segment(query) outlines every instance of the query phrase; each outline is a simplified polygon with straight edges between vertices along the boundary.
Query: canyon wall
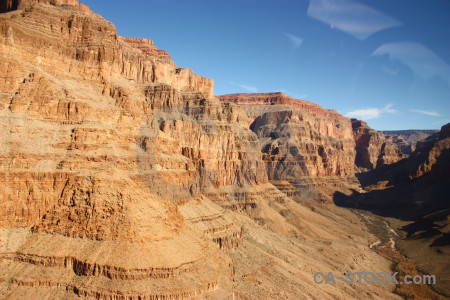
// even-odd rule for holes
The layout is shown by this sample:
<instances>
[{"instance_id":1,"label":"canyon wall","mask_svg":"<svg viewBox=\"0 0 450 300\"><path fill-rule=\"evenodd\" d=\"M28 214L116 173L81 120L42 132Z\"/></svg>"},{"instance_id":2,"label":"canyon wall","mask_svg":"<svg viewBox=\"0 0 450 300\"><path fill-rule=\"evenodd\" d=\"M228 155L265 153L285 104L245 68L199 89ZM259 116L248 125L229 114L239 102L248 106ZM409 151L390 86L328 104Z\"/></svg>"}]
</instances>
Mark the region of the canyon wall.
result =
<instances>
[{"instance_id":1,"label":"canyon wall","mask_svg":"<svg viewBox=\"0 0 450 300\"><path fill-rule=\"evenodd\" d=\"M258 94L235 94L219 96L220 101L227 103L235 103L247 113L249 128L257 134L268 170L268 179L274 181L287 180L296 186L299 195L309 195L305 198L326 200L330 200L333 193L337 190L343 191L353 186L356 181L352 176L357 172L373 169L379 166L391 164L399 161L402 157L397 145L380 133L370 128L365 122L346 118L333 110L325 109L318 105L307 101L295 99L287 96L283 93L260 93Z\"/></svg>"},{"instance_id":2,"label":"canyon wall","mask_svg":"<svg viewBox=\"0 0 450 300\"><path fill-rule=\"evenodd\" d=\"M264 154L264 158L268 165L268 178L275 180L293 178L297 176L342 176L354 174L354 144L351 126L348 119L334 111L324 109L318 105L305 101L297 100L280 93L268 93L266 94L239 94L219 96L222 101L228 103L236 103L246 112L251 120L250 128L260 139L261 149Z\"/></svg>"},{"instance_id":3,"label":"canyon wall","mask_svg":"<svg viewBox=\"0 0 450 300\"><path fill-rule=\"evenodd\" d=\"M0 32L0 177L0 299L188 299L244 299L316 297L325 298L354 298L363 293L372 298L379 297L397 299L392 293L393 285L363 287L356 285L340 290L332 286L318 288L312 277L313 271L334 269L338 272L368 268L375 272L389 270L389 262L367 248L372 239L356 216L332 206L309 207L299 204L296 198L306 190L313 192L322 187L321 175L329 184L329 192L343 189L343 177L353 175L355 151L351 125L347 118L306 101L290 113L288 108L299 103L280 94L272 96L285 104L251 106L259 112L251 115L245 106L220 100L213 96L213 80L194 74L191 70L177 67L166 52L158 49L151 40L119 37L113 25L76 1L1 1Z\"/></svg>"},{"instance_id":4,"label":"canyon wall","mask_svg":"<svg viewBox=\"0 0 450 300\"><path fill-rule=\"evenodd\" d=\"M415 261L420 269L437 276L437 284L433 287L446 296L450 294L449 274L450 266L448 258L450 251L448 229L450 225L450 203L449 199L450 189L450 123L442 127L440 131L418 142L415 150L408 158L390 165L385 165L360 175L360 179L363 189L361 193L356 192L351 195L339 195L334 201L339 205L371 211L382 216L388 216L391 220L400 219L398 230L404 234L403 238L399 240L398 245L402 252Z\"/></svg>"},{"instance_id":5,"label":"canyon wall","mask_svg":"<svg viewBox=\"0 0 450 300\"><path fill-rule=\"evenodd\" d=\"M414 151L416 147L416 143L438 132L438 130L399 130L395 131L381 131L384 135L392 139L394 143L396 143L401 151L405 154L409 155Z\"/></svg>"},{"instance_id":6,"label":"canyon wall","mask_svg":"<svg viewBox=\"0 0 450 300\"><path fill-rule=\"evenodd\" d=\"M178 68L167 53L156 48L150 40L119 37L111 23L85 9L75 1L20 1L14 11L0 15L0 69L2 80L0 84L0 119L2 130L0 134L0 176L2 180L0 212L1 250L2 296L12 298L66 298L69 290L82 298L119 299L142 297L148 299L164 298L179 299L216 291L220 280L227 280L232 273L231 261L220 249L234 248L240 243L242 227L223 215L218 207L206 208L199 204L196 211L180 210L179 206L191 200L202 201L201 194L214 188L229 185L241 187L268 182L257 139L251 131L239 125L242 112L213 98L213 81L195 74L189 69ZM16 247L9 244L24 238L24 243ZM210 222L209 215L217 215Z\"/></svg>"},{"instance_id":7,"label":"canyon wall","mask_svg":"<svg viewBox=\"0 0 450 300\"><path fill-rule=\"evenodd\" d=\"M356 145L356 155L355 164L363 170L371 170L381 166L395 163L402 159L403 155L398 146L392 139L387 139L382 133L372 129L363 121L355 119L351 119L354 137Z\"/></svg>"}]
</instances>

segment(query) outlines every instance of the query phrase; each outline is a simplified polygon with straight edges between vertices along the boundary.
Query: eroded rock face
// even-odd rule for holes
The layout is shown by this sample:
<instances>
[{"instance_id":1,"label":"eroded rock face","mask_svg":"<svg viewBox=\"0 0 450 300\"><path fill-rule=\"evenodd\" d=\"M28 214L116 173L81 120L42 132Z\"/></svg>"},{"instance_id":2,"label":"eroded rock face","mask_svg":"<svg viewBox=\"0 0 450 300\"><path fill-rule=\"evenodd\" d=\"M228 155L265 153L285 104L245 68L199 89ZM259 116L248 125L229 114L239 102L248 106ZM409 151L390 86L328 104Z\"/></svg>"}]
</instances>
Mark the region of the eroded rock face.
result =
<instances>
[{"instance_id":1,"label":"eroded rock face","mask_svg":"<svg viewBox=\"0 0 450 300\"><path fill-rule=\"evenodd\" d=\"M0 15L0 176L0 299L74 299L80 297L102 299L191 299L195 297L214 299L252 298L345 297L355 298L363 292L374 297L395 298L391 291L394 286L352 286L340 292L333 287L318 288L312 280L311 270L335 269L339 272L366 267L377 273L389 269L389 262L369 250L367 241L375 238L365 232L355 216L332 207L319 208L317 213L293 200L299 189L285 179L270 184L268 176L290 177L292 173L287 166L279 174L273 166L267 171L266 163L278 154L270 151L262 153L260 141L266 139L267 128L281 134L275 139L288 158L311 153L305 161L305 170L314 174L330 174L332 185L339 190L339 176L352 172L351 160L336 161L352 144L351 129L347 119L309 103L304 103L311 115L295 112L289 114L279 105L276 111L266 110L268 105L258 105L265 113L250 118L236 104L221 102L213 96L213 80L196 75L189 69L178 68L166 53L156 49L150 40L120 38L111 23L92 13L76 1L2 1L2 11L14 10ZM306 186L318 187L323 183L305 176L299 180ZM305 129L289 135L288 127ZM294 169L304 167L292 159ZM311 142L300 141L299 136L310 138ZM252 122L259 135L248 128ZM319 116L317 121L312 119L312 112ZM330 126L326 121L329 116L333 119Z\"/></svg>"},{"instance_id":2,"label":"eroded rock face","mask_svg":"<svg viewBox=\"0 0 450 300\"><path fill-rule=\"evenodd\" d=\"M230 261L220 250L236 247L241 239L242 227L220 213L217 207L209 214L219 214L214 223L190 221L198 218L199 211L181 213L178 205L198 198L207 190L227 185L246 186L268 182L256 135L240 125L245 116L232 105L221 103L212 97L213 82L175 64L165 52L157 49L149 40L120 38L111 23L96 15L88 12L77 1L23 1L16 4L19 10L0 15L0 71L3 79L0 84L0 124L0 176L2 180L0 212L1 244L8 246L11 228L24 228L26 242L10 251L1 250L11 254L1 261L2 274L8 277L1 289L12 298L66 298L68 289L79 296L112 299L122 295L152 299L159 296L175 299L185 298L217 290L219 281L227 279L232 272ZM38 288L31 293L17 289L11 294L14 284ZM191 276L200 280L192 283ZM63 287L52 292L52 287Z\"/></svg>"},{"instance_id":3,"label":"eroded rock face","mask_svg":"<svg viewBox=\"0 0 450 300\"><path fill-rule=\"evenodd\" d=\"M350 120L332 110L327 110L313 103L288 97L283 93L264 93L260 94L236 94L219 96L220 100L227 103L235 103L246 112L249 119L249 128L258 136L264 161L266 162L268 178L279 188L286 191L290 195L300 200L330 200L334 191L344 189L354 181L346 177L355 174L355 147ZM278 184L286 179L292 186L286 190L283 184Z\"/></svg>"},{"instance_id":4,"label":"eroded rock face","mask_svg":"<svg viewBox=\"0 0 450 300\"><path fill-rule=\"evenodd\" d=\"M393 142L397 144L401 152L408 155L415 151L416 143L438 132L438 130L400 130L396 131L381 131L387 138L392 138Z\"/></svg>"},{"instance_id":5,"label":"eroded rock face","mask_svg":"<svg viewBox=\"0 0 450 300\"><path fill-rule=\"evenodd\" d=\"M81 3L76 0L6 0L1 2L0 12L5 12L13 10L22 9L40 3L55 5L69 5L75 7L79 9L84 13L88 15L93 15L92 11L85 5Z\"/></svg>"},{"instance_id":6,"label":"eroded rock face","mask_svg":"<svg viewBox=\"0 0 450 300\"><path fill-rule=\"evenodd\" d=\"M145 84L152 83L165 83L183 91L197 91L202 93L206 96L211 96L213 92L213 80L196 75L189 69L178 68L175 63L167 60L167 55L162 55L159 50L147 51L148 47L143 50L135 43L131 44L118 36L114 26L109 22L100 17L87 15L80 10L68 9L73 6L56 6L45 4L30 6L20 14L14 13L10 14L7 22L2 22L1 33L2 38L1 45L9 45L4 48L5 53L15 52L18 57L30 61L48 71L50 75L60 78L58 73L72 73L70 80L77 80L81 77L87 80L97 80L110 77L123 78ZM28 73L24 78L16 78L12 83L8 91L17 89L19 82L29 75ZM53 61L59 61L60 65L56 70L52 65ZM35 28L35 22L47 25L41 28ZM65 15L60 15L61 8L65 11ZM7 62L3 62L3 67L8 68ZM35 47L27 47L31 43ZM64 79L69 79L67 75Z\"/></svg>"},{"instance_id":7,"label":"eroded rock face","mask_svg":"<svg viewBox=\"0 0 450 300\"><path fill-rule=\"evenodd\" d=\"M239 104L253 120L250 128L259 137L264 158L268 165L268 177L273 180L290 179L301 176L342 176L349 175L354 173L353 159L355 155L351 127L348 119L333 111L324 109L318 105L308 102L291 98L281 93L270 93L266 94L239 94L219 96L223 102L231 102Z\"/></svg>"},{"instance_id":8,"label":"eroded rock face","mask_svg":"<svg viewBox=\"0 0 450 300\"><path fill-rule=\"evenodd\" d=\"M170 60L171 59L170 54L163 50L161 50L155 47L153 41L148 39L140 38L120 37L121 40L127 43L133 47L134 48L138 49L147 55L166 59Z\"/></svg>"},{"instance_id":9,"label":"eroded rock face","mask_svg":"<svg viewBox=\"0 0 450 300\"><path fill-rule=\"evenodd\" d=\"M382 133L372 129L363 121L355 119L351 119L353 131L353 133L356 145L356 155L355 162L356 166L366 170L370 170L383 165L388 165L397 162L403 158L403 156L399 149L397 144L391 139L387 139Z\"/></svg>"}]
</instances>

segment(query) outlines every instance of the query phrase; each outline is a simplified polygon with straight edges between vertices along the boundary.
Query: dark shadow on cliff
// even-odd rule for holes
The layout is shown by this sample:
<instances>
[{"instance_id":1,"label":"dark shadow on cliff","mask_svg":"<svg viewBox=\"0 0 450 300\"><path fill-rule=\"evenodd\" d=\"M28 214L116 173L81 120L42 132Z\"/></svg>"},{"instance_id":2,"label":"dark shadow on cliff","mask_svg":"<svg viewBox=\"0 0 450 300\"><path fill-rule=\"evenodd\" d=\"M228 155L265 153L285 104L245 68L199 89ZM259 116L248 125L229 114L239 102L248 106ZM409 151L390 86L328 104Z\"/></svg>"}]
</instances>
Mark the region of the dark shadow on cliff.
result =
<instances>
[{"instance_id":1,"label":"dark shadow on cliff","mask_svg":"<svg viewBox=\"0 0 450 300\"><path fill-rule=\"evenodd\" d=\"M429 214L440 211L447 211L450 207L450 149L444 149L430 171L422 175L414 176L420 168L417 167L425 161L427 157L420 155L402 160L394 164L380 167L380 168L356 175L360 182L362 187L367 189L367 192L360 192L354 191L353 195L348 196L341 193L335 193L333 198L336 205L344 207L366 210L381 216L392 217L402 220L409 221L414 221Z\"/></svg>"}]
</instances>

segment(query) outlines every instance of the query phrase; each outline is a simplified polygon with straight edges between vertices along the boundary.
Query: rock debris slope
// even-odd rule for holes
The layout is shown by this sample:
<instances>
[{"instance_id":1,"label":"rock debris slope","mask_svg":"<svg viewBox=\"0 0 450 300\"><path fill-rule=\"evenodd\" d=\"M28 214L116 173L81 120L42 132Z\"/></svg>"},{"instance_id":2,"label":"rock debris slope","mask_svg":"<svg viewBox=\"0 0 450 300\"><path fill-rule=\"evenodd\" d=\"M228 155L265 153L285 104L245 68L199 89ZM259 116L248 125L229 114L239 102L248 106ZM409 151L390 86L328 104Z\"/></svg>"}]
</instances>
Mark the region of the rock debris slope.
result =
<instances>
[{"instance_id":1,"label":"rock debris slope","mask_svg":"<svg viewBox=\"0 0 450 300\"><path fill-rule=\"evenodd\" d=\"M114 26L75 0L1 1L0 28L0 199L0 299L7 299L208 299L318 299L374 298L396 299L392 285L319 286L313 282L313 272L389 271L389 262L371 251L368 246L375 238L367 233L357 217L337 207L322 205L312 208L295 202L296 190L289 181L297 171L306 176L345 176L352 175L354 155L351 124L335 112L321 111L310 103L306 109L316 110L318 121L307 126L301 123L303 116L297 111L290 114L284 111L249 117L238 105L221 101L213 96L213 81L195 74L190 70L177 67L167 52L157 49L150 40L119 37ZM293 172L284 164L278 162L277 148L299 158L297 151L310 151L304 166L292 161ZM289 126L301 129L291 140L284 128ZM272 129L277 134L278 146L269 140ZM303 144L298 137L303 131L311 139ZM328 116L334 121L327 125Z\"/></svg>"}]
</instances>

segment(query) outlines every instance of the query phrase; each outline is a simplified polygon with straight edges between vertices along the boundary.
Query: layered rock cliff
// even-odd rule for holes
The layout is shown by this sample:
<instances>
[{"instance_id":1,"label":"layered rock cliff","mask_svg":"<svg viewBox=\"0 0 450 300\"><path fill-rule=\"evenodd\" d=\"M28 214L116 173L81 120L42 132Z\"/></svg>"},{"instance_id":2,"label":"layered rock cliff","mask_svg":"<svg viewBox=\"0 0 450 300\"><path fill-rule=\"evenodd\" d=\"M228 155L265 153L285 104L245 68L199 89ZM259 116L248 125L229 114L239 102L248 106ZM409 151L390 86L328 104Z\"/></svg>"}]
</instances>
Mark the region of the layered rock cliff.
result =
<instances>
[{"instance_id":1,"label":"layered rock cliff","mask_svg":"<svg viewBox=\"0 0 450 300\"><path fill-rule=\"evenodd\" d=\"M365 170L371 170L384 165L388 165L397 162L403 158L403 156L396 143L391 139L387 139L382 133L372 129L363 121L355 119L351 119L354 137L356 145L356 155L355 162L356 166Z\"/></svg>"},{"instance_id":2,"label":"layered rock cliff","mask_svg":"<svg viewBox=\"0 0 450 300\"><path fill-rule=\"evenodd\" d=\"M31 6L35 4L42 3L54 5L68 5L72 7L76 7L77 8L87 15L93 15L93 12L89 8L89 7L81 3L76 0L3 0L0 5L0 12L5 12L19 9L23 9L27 7Z\"/></svg>"},{"instance_id":3,"label":"layered rock cliff","mask_svg":"<svg viewBox=\"0 0 450 300\"><path fill-rule=\"evenodd\" d=\"M363 169L372 169L379 166L396 162L402 158L401 154L396 145L382 134L372 129L363 121L351 120L332 110L328 110L310 102L291 98L282 93L265 93L261 94L237 94L218 96L222 101L228 103L236 103L246 112L249 118L249 128L258 135L268 170L268 180L287 180L294 185L294 191L287 189L288 193L295 193L296 188L300 194L308 196L302 198L327 200L337 190L343 191L348 184L354 182L350 177ZM314 185L315 189L304 189Z\"/></svg>"},{"instance_id":4,"label":"layered rock cliff","mask_svg":"<svg viewBox=\"0 0 450 300\"><path fill-rule=\"evenodd\" d=\"M239 112L211 98L213 81L194 74L191 70L178 68L168 55L154 47L150 40L119 38L113 25L99 16L90 13L75 1L21 1L14 7L7 5L11 12L0 15L0 68L2 75L0 105L1 123L1 163L0 176L2 180L0 212L2 233L2 296L9 298L65 298L74 295L104 299L141 298L153 299L160 297L180 299L216 290L220 280L224 280L232 274L231 262L218 248L233 247L239 242L242 228L220 214L212 224L191 222L180 212L177 202L185 202L197 197L210 186L230 185L243 186L267 181L264 172L259 172L262 162L253 133L239 126ZM26 241L16 247L8 244L19 235ZM253 153L240 151L250 148L255 145ZM189 213L192 218L201 218L196 213Z\"/></svg>"},{"instance_id":5,"label":"layered rock cliff","mask_svg":"<svg viewBox=\"0 0 450 300\"><path fill-rule=\"evenodd\" d=\"M299 190L286 180L298 175L288 169L288 165L304 174L329 176L337 187L343 182L333 179L353 173L353 161L344 154L354 153L351 126L342 116L309 103L289 115L284 108L274 111L268 110L250 120L237 104L221 102L213 96L213 81L176 66L168 54L156 48L150 40L119 38L114 26L76 1L24 1L1 2L0 26L0 179L0 299L186 299L202 297L206 299L245 299L314 297L353 298L364 293L370 297L397 298L391 293L393 285L363 287L356 285L340 290L332 286L318 288L311 277L315 271L332 269L338 272L368 268L375 273L389 270L389 261L371 252L367 245L375 238L367 233L356 216L332 206L307 207L292 199ZM267 140L268 150L261 152L261 140ZM276 145L286 158L286 163L276 154ZM290 135L286 129L290 127L300 129ZM315 182L307 188L315 190L320 182ZM271 184L268 177L281 179ZM272 138L268 131L280 133Z\"/></svg>"}]
</instances>

